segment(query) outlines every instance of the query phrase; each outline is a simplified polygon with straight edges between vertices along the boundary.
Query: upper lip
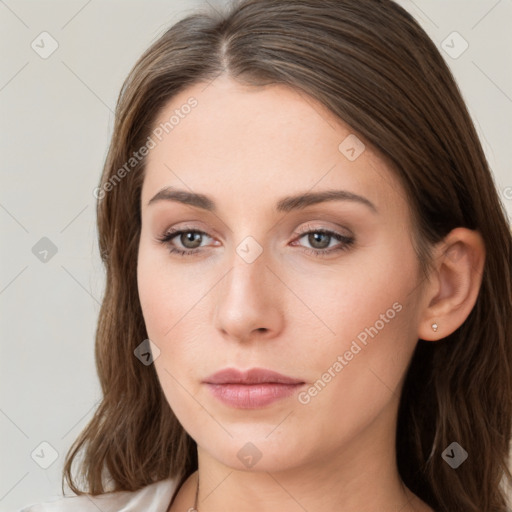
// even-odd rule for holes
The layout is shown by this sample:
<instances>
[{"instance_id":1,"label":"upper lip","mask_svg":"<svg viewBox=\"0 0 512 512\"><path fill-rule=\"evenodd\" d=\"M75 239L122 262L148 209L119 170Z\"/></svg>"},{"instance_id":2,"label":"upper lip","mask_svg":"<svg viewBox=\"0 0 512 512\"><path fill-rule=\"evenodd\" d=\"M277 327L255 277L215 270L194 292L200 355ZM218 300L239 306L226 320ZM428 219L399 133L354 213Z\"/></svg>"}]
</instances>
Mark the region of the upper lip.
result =
<instances>
[{"instance_id":1,"label":"upper lip","mask_svg":"<svg viewBox=\"0 0 512 512\"><path fill-rule=\"evenodd\" d=\"M286 376L270 370L261 368L254 368L244 371L233 368L226 368L211 375L204 380L205 383L216 384L257 384L268 383L291 384L302 384L303 381L290 377Z\"/></svg>"}]
</instances>

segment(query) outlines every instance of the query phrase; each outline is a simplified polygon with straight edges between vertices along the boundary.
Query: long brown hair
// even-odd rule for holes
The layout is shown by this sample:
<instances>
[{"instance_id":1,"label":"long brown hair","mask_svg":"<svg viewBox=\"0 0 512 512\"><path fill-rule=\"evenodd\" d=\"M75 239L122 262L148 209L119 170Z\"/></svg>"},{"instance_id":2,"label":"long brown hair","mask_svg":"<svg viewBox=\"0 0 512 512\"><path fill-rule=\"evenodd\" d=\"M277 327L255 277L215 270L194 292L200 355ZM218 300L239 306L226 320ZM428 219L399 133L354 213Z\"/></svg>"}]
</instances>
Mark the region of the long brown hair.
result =
<instances>
[{"instance_id":1,"label":"long brown hair","mask_svg":"<svg viewBox=\"0 0 512 512\"><path fill-rule=\"evenodd\" d=\"M503 481L512 479L507 467L512 416L512 285L512 240L510 230L479 140L456 83L437 48L409 13L390 0L241 0L222 11L199 11L174 24L138 60L123 86L118 100L113 136L97 195L97 211L100 252L106 268L106 287L96 334L96 363L104 397L92 419L67 453L63 476L76 494L98 494L111 490L133 490L168 477L182 481L197 468L196 446L168 407L153 365L145 366L134 356L134 349L147 337L137 291L136 266L141 222L139 201L146 159L132 161L133 153L146 144L158 114L171 98L194 83L207 82L224 73L246 85L285 84L321 102L378 151L401 180L413 212L417 255L426 274L430 266L430 248L457 226L480 231L486 245L486 259L480 292L475 306L462 326L444 340L434 343L420 340L410 363L400 403L396 441L399 472L406 485L436 511L505 512L506 502ZM461 466L454 470L442 459L442 452L455 440L470 454ZM72 474L72 462L83 452L78 471L85 487Z\"/></svg>"}]
</instances>

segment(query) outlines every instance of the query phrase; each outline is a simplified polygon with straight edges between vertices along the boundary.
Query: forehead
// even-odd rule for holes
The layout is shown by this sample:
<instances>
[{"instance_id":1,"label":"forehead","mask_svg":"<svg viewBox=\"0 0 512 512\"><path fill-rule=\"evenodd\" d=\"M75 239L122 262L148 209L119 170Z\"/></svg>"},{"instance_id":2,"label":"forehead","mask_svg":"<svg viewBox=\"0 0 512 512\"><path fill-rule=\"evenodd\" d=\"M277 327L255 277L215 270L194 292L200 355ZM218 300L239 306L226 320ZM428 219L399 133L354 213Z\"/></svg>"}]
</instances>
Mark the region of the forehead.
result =
<instances>
[{"instance_id":1,"label":"forehead","mask_svg":"<svg viewBox=\"0 0 512 512\"><path fill-rule=\"evenodd\" d=\"M160 113L154 125L162 126L174 116L172 129L163 135L168 149L178 150L183 143L215 156L220 160L232 160L243 155L245 163L252 159L259 161L270 159L277 165L280 160L296 158L306 154L327 159L337 154L340 135L350 134L350 128L330 113L314 99L285 85L274 85L259 87L243 85L226 76L222 76L209 83L195 84L172 98ZM197 103L195 107L189 110L186 105L190 98L194 98ZM165 149L161 146L159 151L153 151L151 156L163 156ZM181 110L189 112L180 116Z\"/></svg>"},{"instance_id":2,"label":"forehead","mask_svg":"<svg viewBox=\"0 0 512 512\"><path fill-rule=\"evenodd\" d=\"M160 112L154 124L152 135L156 145L148 154L142 197L144 203L163 186L173 186L216 195L246 208L252 207L256 201L260 205L275 192L275 197L312 190L343 189L367 196L374 204L399 203L403 198L400 185L382 158L347 125L312 97L284 85L273 85L262 87L245 86L223 75L209 83L197 83L174 96Z\"/></svg>"}]
</instances>

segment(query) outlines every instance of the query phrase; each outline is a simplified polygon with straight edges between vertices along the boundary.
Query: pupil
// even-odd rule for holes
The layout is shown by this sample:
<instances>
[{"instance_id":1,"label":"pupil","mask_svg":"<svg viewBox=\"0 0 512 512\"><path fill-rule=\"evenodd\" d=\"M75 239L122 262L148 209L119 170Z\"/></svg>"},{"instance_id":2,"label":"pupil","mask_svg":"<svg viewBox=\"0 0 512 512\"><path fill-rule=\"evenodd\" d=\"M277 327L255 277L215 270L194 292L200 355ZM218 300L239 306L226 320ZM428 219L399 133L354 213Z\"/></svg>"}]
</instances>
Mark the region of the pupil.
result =
<instances>
[{"instance_id":1,"label":"pupil","mask_svg":"<svg viewBox=\"0 0 512 512\"><path fill-rule=\"evenodd\" d=\"M314 248L321 249L328 247L330 235L323 233L314 233L309 235L309 242ZM321 243L321 239L319 244L318 245L319 240L323 237L324 237L324 242L327 242L325 243Z\"/></svg>"},{"instance_id":2,"label":"pupil","mask_svg":"<svg viewBox=\"0 0 512 512\"><path fill-rule=\"evenodd\" d=\"M196 232L186 232L181 235L181 242L186 248L191 249L195 248L199 246L200 246L201 240L201 234ZM188 245L188 242L192 242L192 245ZM193 244L195 243L193 242L199 242L197 243Z\"/></svg>"}]
</instances>

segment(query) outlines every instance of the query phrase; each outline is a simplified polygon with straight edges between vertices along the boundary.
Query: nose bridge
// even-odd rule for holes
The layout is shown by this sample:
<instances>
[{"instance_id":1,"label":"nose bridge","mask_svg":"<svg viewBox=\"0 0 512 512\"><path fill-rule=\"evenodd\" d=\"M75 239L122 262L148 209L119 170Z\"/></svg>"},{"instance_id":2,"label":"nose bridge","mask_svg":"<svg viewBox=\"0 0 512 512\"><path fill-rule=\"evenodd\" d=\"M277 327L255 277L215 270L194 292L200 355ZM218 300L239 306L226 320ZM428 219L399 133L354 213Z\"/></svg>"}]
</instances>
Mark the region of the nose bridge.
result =
<instances>
[{"instance_id":1,"label":"nose bridge","mask_svg":"<svg viewBox=\"0 0 512 512\"><path fill-rule=\"evenodd\" d=\"M268 282L268 273L267 264L270 264L271 255L268 246L263 247L268 241L261 228L262 223L259 219L251 218L249 214L239 219L240 226L237 237L233 231L233 240L240 240L230 248L231 254L229 255L231 270L226 277L226 293L237 295L244 295L248 304L252 298L257 298L261 293L265 293L265 286Z\"/></svg>"},{"instance_id":2,"label":"nose bridge","mask_svg":"<svg viewBox=\"0 0 512 512\"><path fill-rule=\"evenodd\" d=\"M265 292L265 286L268 279L267 273L269 272L266 266L268 258L262 254L253 260L249 259L244 259L244 255L240 256L240 252L245 247L243 243L237 248L237 254L233 256L232 269L227 277L227 286L228 288L227 293L233 293L242 297L249 303L251 299L261 297ZM250 247L247 251L247 255L251 253Z\"/></svg>"},{"instance_id":3,"label":"nose bridge","mask_svg":"<svg viewBox=\"0 0 512 512\"><path fill-rule=\"evenodd\" d=\"M243 240L234 252L232 260L232 267L220 284L217 296L215 326L225 334L235 339L241 340L249 337L255 332L264 330L269 335L274 334L280 329L282 321L278 287L270 281L275 278L267 267L269 262L268 255L261 246L256 255L257 248L254 240Z\"/></svg>"},{"instance_id":4,"label":"nose bridge","mask_svg":"<svg viewBox=\"0 0 512 512\"><path fill-rule=\"evenodd\" d=\"M268 260L267 255L261 254L252 261L239 255L239 250L244 247L243 242L237 249L236 254L233 255L231 270L226 277L223 288L223 295L227 302L234 301L234 305L238 303L254 310L261 308L261 303L271 301L270 292L268 288L268 275L269 271L266 267ZM251 248L246 253L250 254Z\"/></svg>"}]
</instances>

